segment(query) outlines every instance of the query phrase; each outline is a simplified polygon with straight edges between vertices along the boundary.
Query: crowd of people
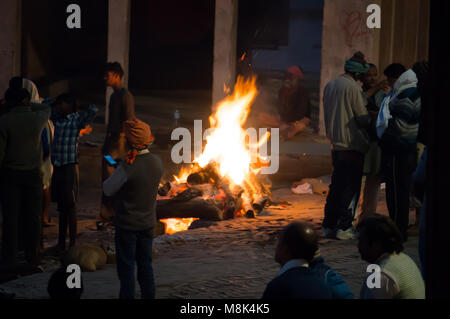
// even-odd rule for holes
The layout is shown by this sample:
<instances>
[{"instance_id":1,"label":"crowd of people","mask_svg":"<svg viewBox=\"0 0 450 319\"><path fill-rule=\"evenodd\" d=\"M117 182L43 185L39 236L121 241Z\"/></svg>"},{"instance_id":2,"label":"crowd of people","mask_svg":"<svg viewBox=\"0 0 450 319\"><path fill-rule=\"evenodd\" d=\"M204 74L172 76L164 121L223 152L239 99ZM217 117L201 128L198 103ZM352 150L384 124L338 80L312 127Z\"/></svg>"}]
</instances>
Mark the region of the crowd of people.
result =
<instances>
[{"instance_id":1,"label":"crowd of people","mask_svg":"<svg viewBox=\"0 0 450 319\"><path fill-rule=\"evenodd\" d=\"M426 63L417 63L411 71L398 64L391 64L384 72L387 78L379 83L377 66L366 62L363 54L359 52L345 63L345 73L327 84L324 91L324 114L327 135L331 142L333 170L323 223L323 235L342 240L359 238L358 248L362 259L381 268L380 287L369 287L366 280L362 285L360 298L425 298L424 280L417 266L403 251L403 244L408 238L409 211L411 194L424 200L419 191L425 181L426 150L412 179L419 158L417 144L424 129L420 128L421 96L427 69ZM42 225L51 225L48 215L49 198L58 203L59 219L58 252L66 251L66 235L69 228L69 248L76 244L77 224L76 203L79 177L78 156L79 131L93 121L98 110L94 104L80 110L75 99L69 92L50 100L40 98L35 85L27 79L16 77L11 80L3 102L0 120L0 144L1 204L3 212L2 245L2 264L12 268L18 264L18 251L23 249L28 265L39 266L42 247ZM118 62L106 64L104 81L113 91L109 101L106 139L102 148L103 162L102 166L103 194L97 228L102 231L114 222L117 269L120 285L120 298L135 298L135 266L142 298L155 298L155 288L152 264L152 245L157 191L163 171L162 161L148 150L154 139L149 125L136 118L133 95L122 85L123 71ZM267 285L263 299L353 299L353 294L341 276L328 266L320 253L317 232L307 223L295 222L283 228L276 250L275 259L281 266L278 276ZM298 84L304 76L300 67L292 67L287 70L284 85L279 94L280 104L278 117L264 119L283 129L286 137L291 138L310 125L310 100ZM68 274L60 271L53 275L48 287L50 295L80 298L82 289L68 291L64 284ZM385 183L389 217L375 214L380 183ZM355 223L363 174L365 178L360 215ZM425 253L422 233L419 247L421 261ZM425 228L421 222L421 234Z\"/></svg>"}]
</instances>

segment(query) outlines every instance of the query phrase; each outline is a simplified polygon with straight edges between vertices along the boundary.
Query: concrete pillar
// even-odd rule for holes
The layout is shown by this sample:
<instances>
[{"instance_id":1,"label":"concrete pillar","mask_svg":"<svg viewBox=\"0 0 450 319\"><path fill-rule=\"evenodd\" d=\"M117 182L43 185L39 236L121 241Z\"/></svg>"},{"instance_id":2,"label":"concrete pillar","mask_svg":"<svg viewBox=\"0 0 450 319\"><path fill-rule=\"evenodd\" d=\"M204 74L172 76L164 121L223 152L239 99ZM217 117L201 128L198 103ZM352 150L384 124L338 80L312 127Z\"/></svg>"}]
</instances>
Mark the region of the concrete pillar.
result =
<instances>
[{"instance_id":1,"label":"concrete pillar","mask_svg":"<svg viewBox=\"0 0 450 319\"><path fill-rule=\"evenodd\" d=\"M344 73L344 62L349 58L357 51L361 51L365 54L367 62L378 64L379 54L380 29L369 29L367 26L367 19L370 14L367 11L367 7L371 4L381 4L381 0L325 0L324 5L321 66L320 95L320 108L319 135L326 135L323 112L323 92L324 88L329 81Z\"/></svg>"},{"instance_id":2,"label":"concrete pillar","mask_svg":"<svg viewBox=\"0 0 450 319\"><path fill-rule=\"evenodd\" d=\"M21 0L2 0L0 3L0 80L0 96L2 97L8 86L9 78L20 75L21 69Z\"/></svg>"},{"instance_id":3,"label":"concrete pillar","mask_svg":"<svg viewBox=\"0 0 450 319\"><path fill-rule=\"evenodd\" d=\"M214 53L213 76L212 108L214 113L216 104L225 97L224 89L224 85L232 89L235 83L236 69L236 50L238 14L238 0L216 0L215 11Z\"/></svg>"},{"instance_id":4,"label":"concrete pillar","mask_svg":"<svg viewBox=\"0 0 450 319\"><path fill-rule=\"evenodd\" d=\"M124 71L123 83L126 88L128 85L129 55L130 25L130 0L109 0L108 7L108 37L107 62L113 62L117 61L121 64ZM107 124L108 118L108 112L109 98L112 93L112 89L108 87L106 94L105 125Z\"/></svg>"}]
</instances>

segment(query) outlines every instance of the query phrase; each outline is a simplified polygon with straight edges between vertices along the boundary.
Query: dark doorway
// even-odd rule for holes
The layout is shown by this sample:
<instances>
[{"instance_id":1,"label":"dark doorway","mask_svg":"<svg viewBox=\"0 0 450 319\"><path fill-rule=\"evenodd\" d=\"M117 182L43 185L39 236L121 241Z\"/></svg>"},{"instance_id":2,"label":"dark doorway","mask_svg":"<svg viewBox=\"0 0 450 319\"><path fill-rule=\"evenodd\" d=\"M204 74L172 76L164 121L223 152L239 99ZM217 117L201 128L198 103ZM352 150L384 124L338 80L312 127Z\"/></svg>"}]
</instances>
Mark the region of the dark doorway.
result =
<instances>
[{"instance_id":1,"label":"dark doorway","mask_svg":"<svg viewBox=\"0 0 450 319\"><path fill-rule=\"evenodd\" d=\"M145 1L133 0L131 4L131 22L129 76L129 88L136 90L164 90L168 89L181 90L211 90L212 86L214 25L214 17L215 1L205 0L188 1L182 0L160 1Z\"/></svg>"},{"instance_id":2,"label":"dark doorway","mask_svg":"<svg viewBox=\"0 0 450 319\"><path fill-rule=\"evenodd\" d=\"M70 13L66 12L66 7L74 1L67 0L22 0L22 75L34 81L39 88L41 96L54 96L65 91L70 91L78 95L83 96L92 93L101 93L104 89L104 85L102 75L107 52L107 34L108 0L80 0L76 2L81 7L81 29L69 29L65 23Z\"/></svg>"}]
</instances>

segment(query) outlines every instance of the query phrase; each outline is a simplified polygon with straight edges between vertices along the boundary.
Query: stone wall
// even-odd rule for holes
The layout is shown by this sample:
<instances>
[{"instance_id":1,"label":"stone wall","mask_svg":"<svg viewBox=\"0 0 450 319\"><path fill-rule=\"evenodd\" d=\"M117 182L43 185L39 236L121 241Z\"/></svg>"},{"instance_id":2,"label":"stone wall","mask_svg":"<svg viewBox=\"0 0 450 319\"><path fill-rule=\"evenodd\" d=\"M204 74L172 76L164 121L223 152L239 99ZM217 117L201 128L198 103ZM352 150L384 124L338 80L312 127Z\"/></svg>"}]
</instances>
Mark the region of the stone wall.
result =
<instances>
[{"instance_id":1,"label":"stone wall","mask_svg":"<svg viewBox=\"0 0 450 319\"><path fill-rule=\"evenodd\" d=\"M325 0L323 20L322 49L321 75L320 88L320 110L319 133L325 136L325 129L323 115L323 90L327 83L344 72L344 62L349 58L357 51L361 51L366 55L366 59L372 63L378 64L379 54L379 47L380 29L368 29L366 22L369 15L366 11L368 5L375 3L381 5L381 0Z\"/></svg>"},{"instance_id":2,"label":"stone wall","mask_svg":"<svg viewBox=\"0 0 450 319\"><path fill-rule=\"evenodd\" d=\"M21 53L21 34L20 30L21 24L21 0L2 0L0 3L0 71L0 95L3 99L3 95L8 86L9 79L14 76L20 75Z\"/></svg>"},{"instance_id":3,"label":"stone wall","mask_svg":"<svg viewBox=\"0 0 450 319\"><path fill-rule=\"evenodd\" d=\"M232 89L234 86L235 81L236 59L237 22L238 18L238 0L216 0L215 15L214 49L213 76L213 86L212 101L213 111L215 104L225 97L224 89L224 85Z\"/></svg>"},{"instance_id":4,"label":"stone wall","mask_svg":"<svg viewBox=\"0 0 450 319\"><path fill-rule=\"evenodd\" d=\"M109 0L108 11L108 38L107 61L112 62L116 61L120 63L125 73L123 79L123 83L126 88L128 86L129 54L130 24L130 0ZM112 89L107 87L106 98L106 102L105 123L107 122L108 116L108 112L109 98L112 93Z\"/></svg>"}]
</instances>

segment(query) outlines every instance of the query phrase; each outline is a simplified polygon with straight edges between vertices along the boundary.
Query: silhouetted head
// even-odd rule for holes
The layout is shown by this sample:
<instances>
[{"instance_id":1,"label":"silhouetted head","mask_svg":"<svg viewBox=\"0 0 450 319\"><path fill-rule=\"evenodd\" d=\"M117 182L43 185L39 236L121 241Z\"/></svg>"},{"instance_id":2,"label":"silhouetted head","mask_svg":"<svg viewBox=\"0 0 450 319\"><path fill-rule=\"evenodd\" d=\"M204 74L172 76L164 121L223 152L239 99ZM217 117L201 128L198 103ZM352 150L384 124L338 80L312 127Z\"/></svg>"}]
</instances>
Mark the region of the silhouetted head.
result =
<instances>
[{"instance_id":1,"label":"silhouetted head","mask_svg":"<svg viewBox=\"0 0 450 319\"><path fill-rule=\"evenodd\" d=\"M74 287L70 289L67 282L71 273L66 272L66 267L62 267L53 273L50 278L48 284L47 291L52 299L80 299L83 292L83 282L81 279L81 287L79 288Z\"/></svg>"},{"instance_id":2,"label":"silhouetted head","mask_svg":"<svg viewBox=\"0 0 450 319\"><path fill-rule=\"evenodd\" d=\"M304 77L302 68L299 66L294 66L296 65L288 67L285 72L285 76L283 84L283 86L290 89L294 89L298 87L300 83L303 78Z\"/></svg>"},{"instance_id":3,"label":"silhouetted head","mask_svg":"<svg viewBox=\"0 0 450 319\"><path fill-rule=\"evenodd\" d=\"M361 80L364 74L368 72L370 68L370 67L365 58L364 54L360 51L358 51L348 60L346 62L344 68L346 73L350 75L356 80Z\"/></svg>"},{"instance_id":4,"label":"silhouetted head","mask_svg":"<svg viewBox=\"0 0 450 319\"><path fill-rule=\"evenodd\" d=\"M402 64L398 63L393 63L388 66L384 71L384 73L390 86L393 87L398 78L405 72L406 72L406 69Z\"/></svg>"},{"instance_id":5,"label":"silhouetted head","mask_svg":"<svg viewBox=\"0 0 450 319\"><path fill-rule=\"evenodd\" d=\"M290 260L295 259L303 259L309 262L313 259L315 254L318 249L318 236L311 226L305 223L299 222L295 222L286 226L283 230L279 239L275 255L275 261L282 265L283 265Z\"/></svg>"},{"instance_id":6,"label":"silhouetted head","mask_svg":"<svg viewBox=\"0 0 450 319\"><path fill-rule=\"evenodd\" d=\"M30 103L30 95L28 91L26 89L22 88L8 88L6 92L5 93L5 99L6 105L8 109L18 106L28 106Z\"/></svg>"},{"instance_id":7,"label":"silhouetted head","mask_svg":"<svg viewBox=\"0 0 450 319\"><path fill-rule=\"evenodd\" d=\"M375 263L379 257L386 253L400 253L403 249L403 239L400 232L394 223L388 216L377 215L366 218L358 224L357 229L359 232L359 237L358 248L362 259L370 263Z\"/></svg>"},{"instance_id":8,"label":"silhouetted head","mask_svg":"<svg viewBox=\"0 0 450 319\"><path fill-rule=\"evenodd\" d=\"M118 62L110 62L106 64L104 78L106 86L109 86L114 88L119 87L121 86L124 73L124 72L120 63Z\"/></svg>"},{"instance_id":9,"label":"silhouetted head","mask_svg":"<svg viewBox=\"0 0 450 319\"><path fill-rule=\"evenodd\" d=\"M77 112L77 103L75 98L72 94L68 93L64 93L60 95L55 99L55 104L56 108L66 115Z\"/></svg>"}]
</instances>

